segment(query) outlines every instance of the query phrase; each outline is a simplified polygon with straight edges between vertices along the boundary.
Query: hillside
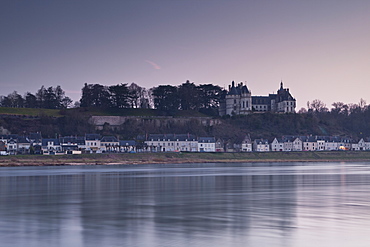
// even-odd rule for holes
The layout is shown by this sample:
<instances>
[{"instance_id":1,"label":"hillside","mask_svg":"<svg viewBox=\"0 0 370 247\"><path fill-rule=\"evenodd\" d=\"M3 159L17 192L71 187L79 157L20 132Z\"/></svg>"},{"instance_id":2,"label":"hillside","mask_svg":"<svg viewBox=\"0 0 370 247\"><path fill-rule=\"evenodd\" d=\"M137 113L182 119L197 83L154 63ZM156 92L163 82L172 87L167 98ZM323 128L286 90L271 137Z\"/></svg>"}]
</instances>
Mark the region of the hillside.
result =
<instances>
[{"instance_id":1,"label":"hillside","mask_svg":"<svg viewBox=\"0 0 370 247\"><path fill-rule=\"evenodd\" d=\"M62 110L30 109L26 108L0 108L0 126L14 134L21 134L33 132L41 132L44 137L54 137L58 135L83 135L87 133L99 133L103 135L115 135L122 139L130 139L140 135L151 133L192 133L199 136L211 136L235 142L240 142L246 134L251 134L252 139L257 138L268 138L279 137L283 135L343 135L350 136L356 139L365 136L370 136L370 111L359 112L348 115L327 112L323 113L310 113L300 114L292 113L288 114L258 113L229 117L218 117L210 116L194 111L180 111L169 113L151 109L127 109L109 110L89 108L78 108ZM132 116L119 126L110 126L107 122L98 130L89 120L93 116ZM205 117L214 121L204 122Z\"/></svg>"}]
</instances>

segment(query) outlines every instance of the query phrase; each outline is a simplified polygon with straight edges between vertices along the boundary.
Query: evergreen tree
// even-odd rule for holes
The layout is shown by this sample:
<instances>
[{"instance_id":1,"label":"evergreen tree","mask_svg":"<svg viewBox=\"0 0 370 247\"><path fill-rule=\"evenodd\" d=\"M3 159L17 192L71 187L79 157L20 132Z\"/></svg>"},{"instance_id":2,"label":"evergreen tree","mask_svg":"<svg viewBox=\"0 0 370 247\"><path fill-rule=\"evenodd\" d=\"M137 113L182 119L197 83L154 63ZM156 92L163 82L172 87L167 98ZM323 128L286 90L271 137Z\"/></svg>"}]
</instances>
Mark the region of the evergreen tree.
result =
<instances>
[{"instance_id":1,"label":"evergreen tree","mask_svg":"<svg viewBox=\"0 0 370 247\"><path fill-rule=\"evenodd\" d=\"M111 100L111 106L115 108L127 108L129 105L129 100L130 96L127 84L121 84L123 83L112 86L109 87L109 91Z\"/></svg>"},{"instance_id":2,"label":"evergreen tree","mask_svg":"<svg viewBox=\"0 0 370 247\"><path fill-rule=\"evenodd\" d=\"M178 87L178 94L180 102L180 108L183 110L195 110L199 109L200 103L200 94L198 89L195 85L194 83L189 83L191 82L187 81Z\"/></svg>"},{"instance_id":3,"label":"evergreen tree","mask_svg":"<svg viewBox=\"0 0 370 247\"><path fill-rule=\"evenodd\" d=\"M28 108L36 108L37 106L37 100L36 96L29 92L28 91L25 95L25 107Z\"/></svg>"},{"instance_id":4,"label":"evergreen tree","mask_svg":"<svg viewBox=\"0 0 370 247\"><path fill-rule=\"evenodd\" d=\"M174 111L179 109L180 104L177 87L176 87L169 85L163 85L153 88L152 93L153 91L154 104L155 108L160 110L169 111Z\"/></svg>"}]
</instances>

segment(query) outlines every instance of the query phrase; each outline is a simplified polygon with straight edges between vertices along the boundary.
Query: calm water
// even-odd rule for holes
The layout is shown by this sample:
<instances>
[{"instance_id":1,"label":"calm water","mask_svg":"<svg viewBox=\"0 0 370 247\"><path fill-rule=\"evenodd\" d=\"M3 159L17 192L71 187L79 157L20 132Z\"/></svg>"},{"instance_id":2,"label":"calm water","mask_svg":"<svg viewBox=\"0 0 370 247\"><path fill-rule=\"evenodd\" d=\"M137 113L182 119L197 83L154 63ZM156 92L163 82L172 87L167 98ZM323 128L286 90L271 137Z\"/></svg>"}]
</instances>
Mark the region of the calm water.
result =
<instances>
[{"instance_id":1,"label":"calm water","mask_svg":"<svg viewBox=\"0 0 370 247\"><path fill-rule=\"evenodd\" d=\"M260 163L256 164L185 164L134 166L109 166L0 168L0 246L50 247L55 246L151 246L234 246L280 246L285 247L316 246L370 246L370 163Z\"/></svg>"}]
</instances>

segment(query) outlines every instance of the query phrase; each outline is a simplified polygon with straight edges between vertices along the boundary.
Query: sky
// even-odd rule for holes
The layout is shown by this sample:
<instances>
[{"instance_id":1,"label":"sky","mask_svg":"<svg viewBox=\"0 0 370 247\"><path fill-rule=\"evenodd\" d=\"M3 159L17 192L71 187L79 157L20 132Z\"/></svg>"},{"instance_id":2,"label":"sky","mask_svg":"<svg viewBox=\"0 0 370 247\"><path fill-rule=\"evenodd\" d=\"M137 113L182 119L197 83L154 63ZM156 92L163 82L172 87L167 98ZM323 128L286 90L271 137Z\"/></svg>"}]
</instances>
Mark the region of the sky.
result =
<instances>
[{"instance_id":1,"label":"sky","mask_svg":"<svg viewBox=\"0 0 370 247\"><path fill-rule=\"evenodd\" d=\"M82 85L95 83L110 85L133 82L148 89L160 85L179 85L188 80L198 85L211 83L227 88L231 81L246 83L253 95L267 95L278 91L281 80L296 99L298 110L314 99L321 99L330 109L332 102L358 103L361 98L370 103L370 0L311 0L307 1L293 0L157 0L31 0L1 0L0 5L0 95L6 95L14 91L23 94L27 92L35 93L43 85L47 87L60 85L67 95L74 100L80 100Z\"/></svg>"}]
</instances>

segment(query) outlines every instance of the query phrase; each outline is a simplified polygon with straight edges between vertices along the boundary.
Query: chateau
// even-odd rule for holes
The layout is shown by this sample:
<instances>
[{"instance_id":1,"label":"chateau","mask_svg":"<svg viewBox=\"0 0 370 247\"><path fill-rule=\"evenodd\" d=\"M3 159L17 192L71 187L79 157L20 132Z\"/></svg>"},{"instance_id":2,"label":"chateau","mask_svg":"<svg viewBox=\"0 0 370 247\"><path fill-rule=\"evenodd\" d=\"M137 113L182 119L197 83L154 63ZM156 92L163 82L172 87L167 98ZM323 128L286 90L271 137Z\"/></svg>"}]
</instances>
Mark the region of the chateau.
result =
<instances>
[{"instance_id":1,"label":"chateau","mask_svg":"<svg viewBox=\"0 0 370 247\"><path fill-rule=\"evenodd\" d=\"M281 113L295 112L296 102L295 98L293 98L289 91L289 88L283 88L283 82L281 82L280 87L277 92L277 94L270 94L267 96L252 96L250 91L247 86L242 83L235 85L235 81L232 81L232 85L229 85L229 89L225 93L221 99L220 103L219 114L220 116L227 115L234 115L247 114L253 111L262 112L283 112Z\"/></svg>"}]
</instances>

